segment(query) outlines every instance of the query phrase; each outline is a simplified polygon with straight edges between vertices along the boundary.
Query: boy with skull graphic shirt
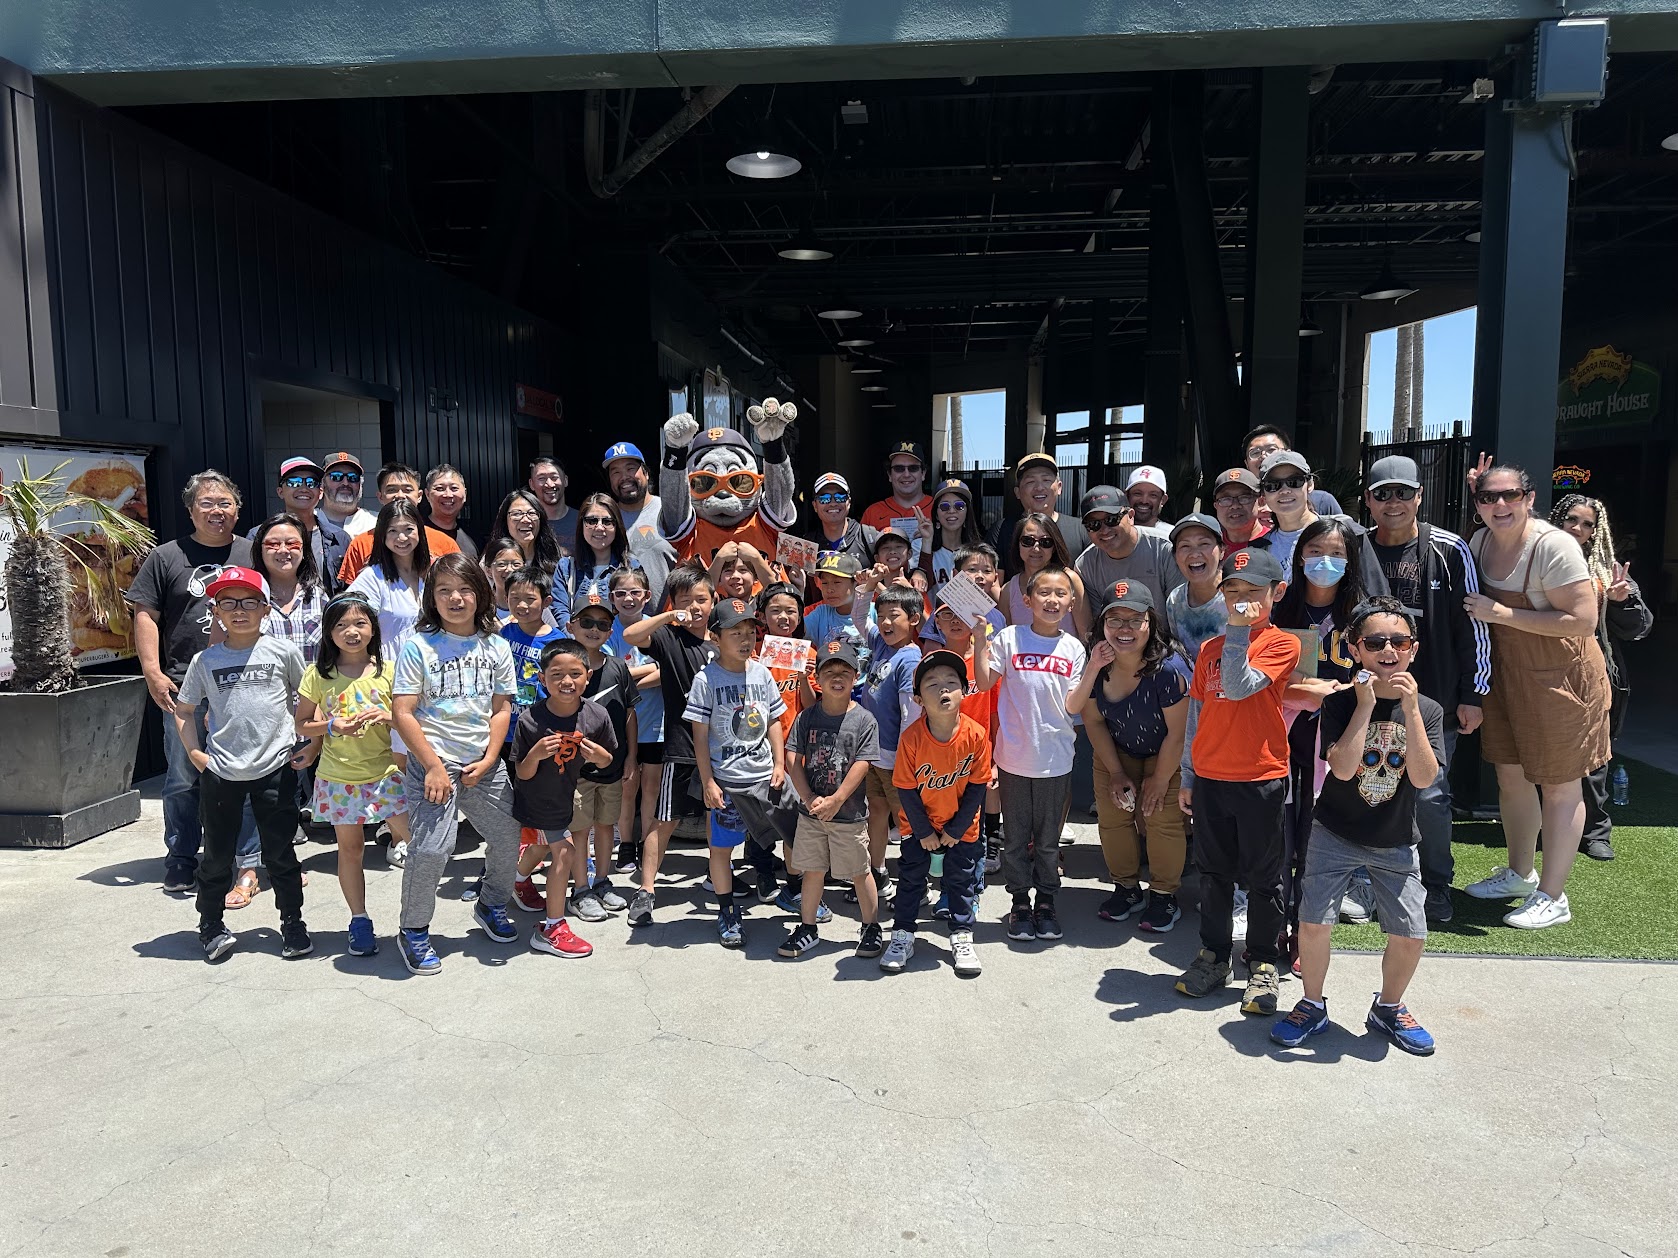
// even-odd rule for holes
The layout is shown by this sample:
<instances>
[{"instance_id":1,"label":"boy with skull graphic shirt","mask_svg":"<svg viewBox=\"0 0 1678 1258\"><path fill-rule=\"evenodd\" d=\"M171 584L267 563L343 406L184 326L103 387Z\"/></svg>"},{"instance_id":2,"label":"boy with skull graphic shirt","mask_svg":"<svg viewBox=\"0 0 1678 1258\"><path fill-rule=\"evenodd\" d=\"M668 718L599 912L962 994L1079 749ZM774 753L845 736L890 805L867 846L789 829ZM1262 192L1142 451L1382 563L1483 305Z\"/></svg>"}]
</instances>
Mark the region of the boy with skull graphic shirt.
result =
<instances>
[{"instance_id":1,"label":"boy with skull graphic shirt","mask_svg":"<svg viewBox=\"0 0 1678 1258\"><path fill-rule=\"evenodd\" d=\"M1418 649L1416 620L1397 600L1382 595L1365 601L1350 616L1346 637L1357 666L1352 687L1326 697L1322 705L1321 742L1330 771L1316 804L1301 887L1300 960L1305 997L1272 1031L1272 1040L1293 1048L1329 1026L1323 988L1330 957L1330 934L1348 885L1359 869L1367 869L1379 921L1387 937L1380 991L1366 1016L1367 1025L1413 1055L1431 1055L1434 1041L1403 1005L1404 991L1419 962L1427 934L1425 900L1418 854L1417 799L1433 782L1445 758L1442 705L1420 693L1410 670Z\"/></svg>"}]
</instances>

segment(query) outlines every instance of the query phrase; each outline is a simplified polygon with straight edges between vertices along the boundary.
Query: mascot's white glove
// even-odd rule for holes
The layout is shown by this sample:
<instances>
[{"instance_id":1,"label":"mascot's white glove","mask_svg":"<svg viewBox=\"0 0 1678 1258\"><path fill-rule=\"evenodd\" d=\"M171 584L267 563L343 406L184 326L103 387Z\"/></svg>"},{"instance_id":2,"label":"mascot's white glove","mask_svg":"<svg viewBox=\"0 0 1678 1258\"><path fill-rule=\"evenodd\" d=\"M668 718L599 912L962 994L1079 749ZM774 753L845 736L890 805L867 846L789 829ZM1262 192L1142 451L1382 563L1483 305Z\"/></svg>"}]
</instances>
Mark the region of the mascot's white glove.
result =
<instances>
[{"instance_id":1,"label":"mascot's white glove","mask_svg":"<svg viewBox=\"0 0 1678 1258\"><path fill-rule=\"evenodd\" d=\"M797 407L791 402L783 404L772 398L767 398L761 406L753 405L747 409L747 418L760 442L768 443L779 439L797 416Z\"/></svg>"},{"instance_id":2,"label":"mascot's white glove","mask_svg":"<svg viewBox=\"0 0 1678 1258\"><path fill-rule=\"evenodd\" d=\"M666 446L675 449L684 449L690 445L699 432L700 423L689 413L684 412L673 416L664 423L663 432Z\"/></svg>"}]
</instances>

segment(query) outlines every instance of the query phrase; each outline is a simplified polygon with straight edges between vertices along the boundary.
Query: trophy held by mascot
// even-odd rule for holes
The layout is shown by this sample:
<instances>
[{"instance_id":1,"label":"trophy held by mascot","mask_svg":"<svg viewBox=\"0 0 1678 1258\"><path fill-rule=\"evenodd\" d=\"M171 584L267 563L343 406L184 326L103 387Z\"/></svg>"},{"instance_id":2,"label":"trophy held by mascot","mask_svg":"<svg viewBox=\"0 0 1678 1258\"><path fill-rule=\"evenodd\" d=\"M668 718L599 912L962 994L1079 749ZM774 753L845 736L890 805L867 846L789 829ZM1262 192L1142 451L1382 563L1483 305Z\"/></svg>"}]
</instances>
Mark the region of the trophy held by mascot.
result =
<instances>
[{"instance_id":1,"label":"trophy held by mascot","mask_svg":"<svg viewBox=\"0 0 1678 1258\"><path fill-rule=\"evenodd\" d=\"M663 429L666 448L658 484L662 503L660 529L683 561L696 558L708 566L721 545L732 541L750 544L772 563L779 534L792 525L796 514L793 471L781 437L798 414L795 405L770 399L749 408L746 415L764 451L762 468L748 440L735 429L719 427L703 429L691 414L681 413L667 420Z\"/></svg>"}]
</instances>

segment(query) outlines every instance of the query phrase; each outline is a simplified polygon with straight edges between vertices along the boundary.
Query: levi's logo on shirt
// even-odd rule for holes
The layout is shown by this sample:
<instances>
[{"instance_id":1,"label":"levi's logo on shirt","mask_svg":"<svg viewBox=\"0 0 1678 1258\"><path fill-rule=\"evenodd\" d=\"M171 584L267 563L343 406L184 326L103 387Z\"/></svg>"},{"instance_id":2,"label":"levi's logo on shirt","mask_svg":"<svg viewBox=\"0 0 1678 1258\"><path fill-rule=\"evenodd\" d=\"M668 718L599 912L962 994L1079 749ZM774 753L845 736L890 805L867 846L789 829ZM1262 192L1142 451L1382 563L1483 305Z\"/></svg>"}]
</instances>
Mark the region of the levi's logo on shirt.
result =
<instances>
[{"instance_id":1,"label":"levi's logo on shirt","mask_svg":"<svg viewBox=\"0 0 1678 1258\"><path fill-rule=\"evenodd\" d=\"M970 775L974 766L975 755L970 753L948 772L943 774L936 773L934 766L929 763L918 765L915 772L920 789L931 791L946 790Z\"/></svg>"},{"instance_id":2,"label":"levi's logo on shirt","mask_svg":"<svg viewBox=\"0 0 1678 1258\"><path fill-rule=\"evenodd\" d=\"M1073 672L1073 665L1070 659L1054 654L1016 653L1011 657L1013 666L1017 671L1050 673L1070 678Z\"/></svg>"},{"instance_id":3,"label":"levi's logo on shirt","mask_svg":"<svg viewBox=\"0 0 1678 1258\"><path fill-rule=\"evenodd\" d=\"M272 682L276 674L276 666L271 663L247 663L243 665L210 669L212 679L218 690L225 691L237 686L246 684L265 685Z\"/></svg>"}]
</instances>

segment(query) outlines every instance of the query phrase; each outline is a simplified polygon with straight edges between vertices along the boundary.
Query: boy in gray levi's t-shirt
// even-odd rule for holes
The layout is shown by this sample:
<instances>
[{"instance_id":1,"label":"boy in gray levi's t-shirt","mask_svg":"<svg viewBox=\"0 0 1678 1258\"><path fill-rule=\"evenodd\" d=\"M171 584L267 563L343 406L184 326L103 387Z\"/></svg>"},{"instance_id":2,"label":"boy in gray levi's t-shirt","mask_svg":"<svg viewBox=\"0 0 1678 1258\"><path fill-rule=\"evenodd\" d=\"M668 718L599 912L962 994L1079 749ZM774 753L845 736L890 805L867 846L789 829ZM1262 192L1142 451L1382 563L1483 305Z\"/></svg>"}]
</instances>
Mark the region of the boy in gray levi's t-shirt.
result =
<instances>
[{"instance_id":1,"label":"boy in gray levi's t-shirt","mask_svg":"<svg viewBox=\"0 0 1678 1258\"><path fill-rule=\"evenodd\" d=\"M208 769L227 781L251 781L271 774L291 759L296 738L292 717L292 697L301 681L304 667L300 651L290 642L265 635L243 651L221 644L210 646L192 658L177 698L192 707L208 701L208 739L204 750L209 759Z\"/></svg>"}]
</instances>

